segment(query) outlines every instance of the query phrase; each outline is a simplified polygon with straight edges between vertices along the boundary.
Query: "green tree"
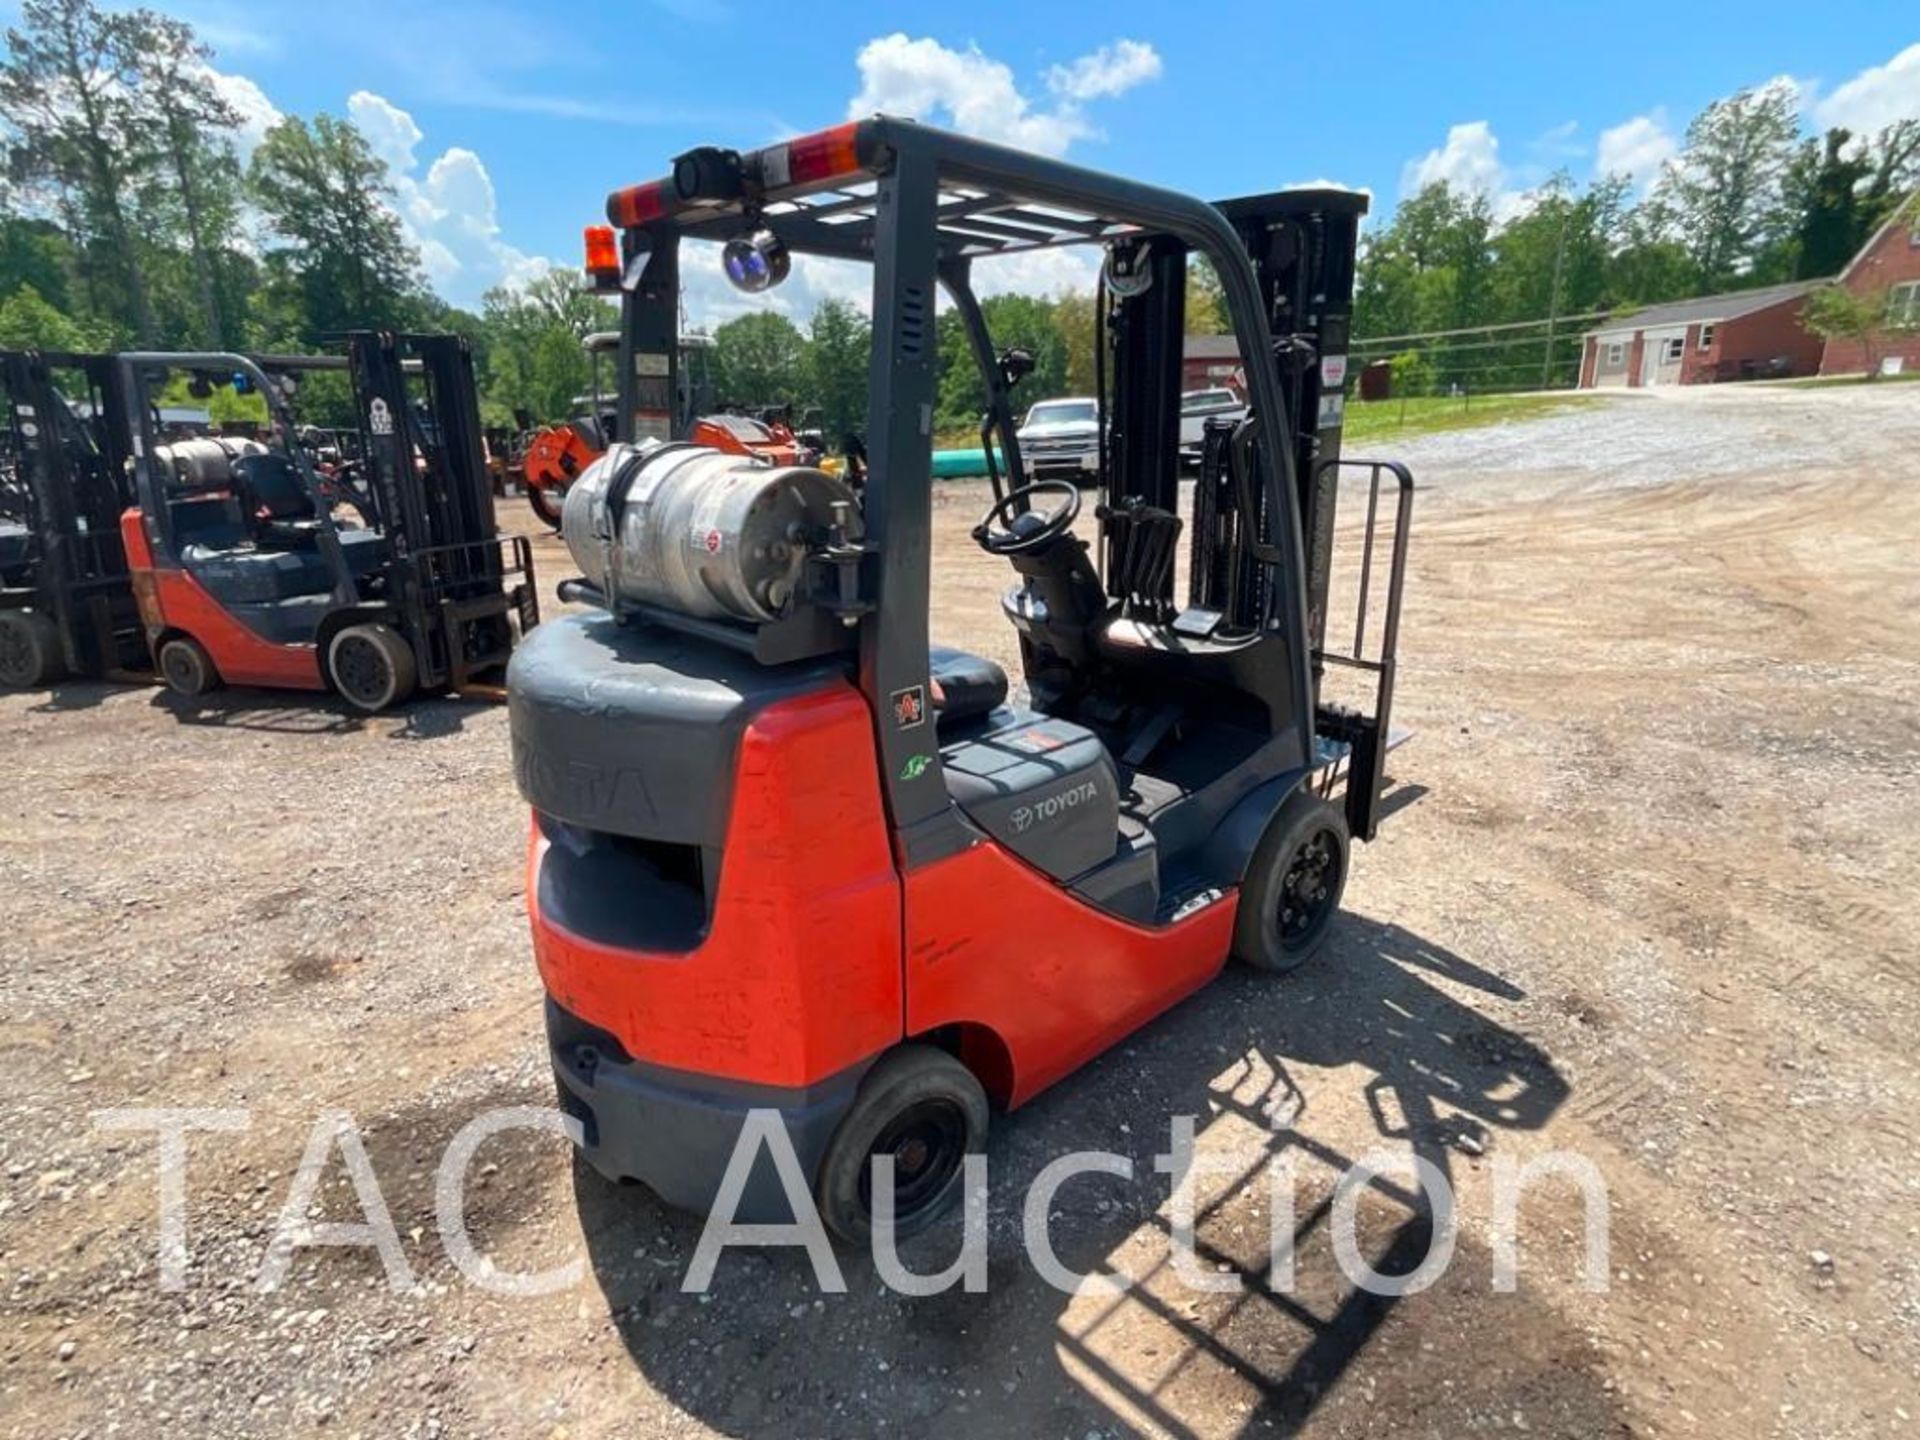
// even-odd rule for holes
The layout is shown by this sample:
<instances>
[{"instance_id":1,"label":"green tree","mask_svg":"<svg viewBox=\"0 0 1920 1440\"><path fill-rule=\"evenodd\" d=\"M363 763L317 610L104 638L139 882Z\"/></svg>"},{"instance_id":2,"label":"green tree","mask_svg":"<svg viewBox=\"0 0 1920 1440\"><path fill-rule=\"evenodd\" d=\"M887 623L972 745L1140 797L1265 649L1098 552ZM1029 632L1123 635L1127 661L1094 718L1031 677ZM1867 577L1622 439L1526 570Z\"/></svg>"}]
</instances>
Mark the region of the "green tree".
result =
<instances>
[{"instance_id":1,"label":"green tree","mask_svg":"<svg viewBox=\"0 0 1920 1440\"><path fill-rule=\"evenodd\" d=\"M0 294L10 294L22 286L30 286L53 307L71 314L73 307L68 276L74 262L73 248L64 231L49 219L13 216L0 217Z\"/></svg>"},{"instance_id":2,"label":"green tree","mask_svg":"<svg viewBox=\"0 0 1920 1440\"><path fill-rule=\"evenodd\" d=\"M1099 321L1096 312L1096 297L1090 292L1064 294L1055 301L1053 307L1054 326L1065 349L1064 392L1077 395L1092 395L1096 387L1094 345ZM1020 398L1026 398L1024 386Z\"/></svg>"},{"instance_id":3,"label":"green tree","mask_svg":"<svg viewBox=\"0 0 1920 1440\"><path fill-rule=\"evenodd\" d=\"M1016 391L1017 402L1023 405L1066 393L1067 345L1055 320L1056 303L1028 295L1000 294L980 302L990 339L996 351L1019 346L1032 352L1036 366ZM987 406L986 387L956 312L949 311L938 331L940 362L937 409L939 423L946 427L975 425Z\"/></svg>"},{"instance_id":4,"label":"green tree","mask_svg":"<svg viewBox=\"0 0 1920 1440\"><path fill-rule=\"evenodd\" d=\"M6 31L7 58L0 65L0 113L13 132L11 167L15 174L55 194L70 233L86 252L90 269L97 258L124 290L123 317L142 341L153 339L154 326L149 291L129 215L130 203L154 157L154 137L143 107L144 51L150 14L101 12L88 0L22 0L20 26Z\"/></svg>"},{"instance_id":5,"label":"green tree","mask_svg":"<svg viewBox=\"0 0 1920 1440\"><path fill-rule=\"evenodd\" d=\"M1778 84L1739 92L1712 104L1689 124L1683 153L1666 165L1653 196L1668 219L1667 234L1687 248L1705 288L1718 289L1736 283L1795 220L1783 203L1782 190L1800 127L1793 92L1789 86Z\"/></svg>"},{"instance_id":6,"label":"green tree","mask_svg":"<svg viewBox=\"0 0 1920 1440\"><path fill-rule=\"evenodd\" d=\"M1201 254L1190 254L1186 274L1185 311L1185 333L1212 335L1229 333L1231 328L1227 320L1227 310L1220 280L1211 263Z\"/></svg>"},{"instance_id":7,"label":"green tree","mask_svg":"<svg viewBox=\"0 0 1920 1440\"><path fill-rule=\"evenodd\" d=\"M1795 271L1797 278L1821 278L1837 274L1857 250L1866 233L1859 192L1872 170L1863 147L1849 149L1854 137L1844 127L1828 130L1822 142L1807 141L1789 171L1796 178L1792 187L1804 196L1795 235Z\"/></svg>"},{"instance_id":8,"label":"green tree","mask_svg":"<svg viewBox=\"0 0 1920 1440\"><path fill-rule=\"evenodd\" d=\"M1825 340L1852 340L1862 346L1868 378L1873 378L1878 373L1878 350L1883 338L1889 306L1888 292L1883 289L1862 294L1837 284L1821 287L1809 296L1802 312L1802 321L1808 329Z\"/></svg>"},{"instance_id":9,"label":"green tree","mask_svg":"<svg viewBox=\"0 0 1920 1440\"><path fill-rule=\"evenodd\" d=\"M104 337L83 323L72 318L43 298L33 286L22 284L0 303L0 348L84 351L99 348L104 344Z\"/></svg>"},{"instance_id":10,"label":"green tree","mask_svg":"<svg viewBox=\"0 0 1920 1440\"><path fill-rule=\"evenodd\" d=\"M853 304L831 297L821 301L810 322L806 351L807 399L821 408L823 429L830 444L839 445L848 434L863 432L866 428L872 352L871 325Z\"/></svg>"},{"instance_id":11,"label":"green tree","mask_svg":"<svg viewBox=\"0 0 1920 1440\"><path fill-rule=\"evenodd\" d=\"M237 223L241 181L240 167L226 134L238 127L240 116L216 89L207 63L212 53L195 40L191 27L176 19L138 10L133 14L140 27L144 93L152 112L151 129L159 142L167 196L179 210L178 231L185 239L201 313L200 331L213 349L225 348L228 342L227 304L231 298L220 270Z\"/></svg>"},{"instance_id":12,"label":"green tree","mask_svg":"<svg viewBox=\"0 0 1920 1440\"><path fill-rule=\"evenodd\" d=\"M788 405L801 398L805 383L806 339L788 317L768 310L738 316L716 327L711 355L716 398L723 405Z\"/></svg>"},{"instance_id":13,"label":"green tree","mask_svg":"<svg viewBox=\"0 0 1920 1440\"><path fill-rule=\"evenodd\" d=\"M500 422L524 410L540 423L562 420L572 412L574 398L589 391L592 367L581 343L592 332L613 328L618 314L604 301L581 289L575 273L557 266L520 287L498 287L485 294L482 317L465 317L447 310L437 319L442 328L461 330L467 324L476 332L476 358L485 375L484 390L490 413Z\"/></svg>"},{"instance_id":14,"label":"green tree","mask_svg":"<svg viewBox=\"0 0 1920 1440\"><path fill-rule=\"evenodd\" d=\"M404 324L420 310L423 288L418 257L392 207L393 193L387 168L353 124L322 114L310 122L291 116L270 129L251 159L248 187L281 245L268 253L267 263L281 316L300 314L303 343L313 344L350 329Z\"/></svg>"}]
</instances>

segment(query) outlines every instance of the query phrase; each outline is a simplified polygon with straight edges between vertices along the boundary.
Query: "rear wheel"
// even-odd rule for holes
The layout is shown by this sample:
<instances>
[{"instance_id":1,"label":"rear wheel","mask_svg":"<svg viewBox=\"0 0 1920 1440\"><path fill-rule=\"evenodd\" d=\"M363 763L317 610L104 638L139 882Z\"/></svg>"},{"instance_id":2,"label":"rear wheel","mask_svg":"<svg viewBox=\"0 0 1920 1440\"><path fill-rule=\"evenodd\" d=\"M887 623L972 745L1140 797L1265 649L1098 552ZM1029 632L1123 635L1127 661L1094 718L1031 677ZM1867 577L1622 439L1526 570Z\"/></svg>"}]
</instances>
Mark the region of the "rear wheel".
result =
<instances>
[{"instance_id":1,"label":"rear wheel","mask_svg":"<svg viewBox=\"0 0 1920 1440\"><path fill-rule=\"evenodd\" d=\"M983 1150L990 1116L985 1092L972 1072L956 1058L932 1046L911 1043L888 1054L863 1079L853 1105L836 1130L817 1175L816 1194L825 1224L849 1243L864 1244L873 1225L873 1157L883 1154L893 1156L895 1234L905 1236L928 1226L961 1199L965 1155Z\"/></svg>"},{"instance_id":2,"label":"rear wheel","mask_svg":"<svg viewBox=\"0 0 1920 1440\"><path fill-rule=\"evenodd\" d=\"M416 667L411 648L391 626L377 622L350 626L335 634L327 648L328 675L336 690L355 708L367 713L376 713L410 697L416 684Z\"/></svg>"},{"instance_id":3,"label":"rear wheel","mask_svg":"<svg viewBox=\"0 0 1920 1440\"><path fill-rule=\"evenodd\" d=\"M560 529L565 491L564 487L528 484L527 495L529 505L542 522L556 530Z\"/></svg>"},{"instance_id":4,"label":"rear wheel","mask_svg":"<svg viewBox=\"0 0 1920 1440\"><path fill-rule=\"evenodd\" d=\"M222 682L209 654L198 642L188 637L178 636L163 642L157 657L158 668L169 688L185 697L198 697L218 688Z\"/></svg>"},{"instance_id":5,"label":"rear wheel","mask_svg":"<svg viewBox=\"0 0 1920 1440\"><path fill-rule=\"evenodd\" d=\"M0 687L25 689L38 687L61 677L65 669L57 628L47 617L31 610L0 610Z\"/></svg>"},{"instance_id":6,"label":"rear wheel","mask_svg":"<svg viewBox=\"0 0 1920 1440\"><path fill-rule=\"evenodd\" d=\"M1342 810L1305 790L1296 791L1278 811L1250 862L1236 918L1233 953L1244 962L1268 972L1283 973L1299 967L1321 947L1338 910L1348 869L1349 837Z\"/></svg>"}]
</instances>

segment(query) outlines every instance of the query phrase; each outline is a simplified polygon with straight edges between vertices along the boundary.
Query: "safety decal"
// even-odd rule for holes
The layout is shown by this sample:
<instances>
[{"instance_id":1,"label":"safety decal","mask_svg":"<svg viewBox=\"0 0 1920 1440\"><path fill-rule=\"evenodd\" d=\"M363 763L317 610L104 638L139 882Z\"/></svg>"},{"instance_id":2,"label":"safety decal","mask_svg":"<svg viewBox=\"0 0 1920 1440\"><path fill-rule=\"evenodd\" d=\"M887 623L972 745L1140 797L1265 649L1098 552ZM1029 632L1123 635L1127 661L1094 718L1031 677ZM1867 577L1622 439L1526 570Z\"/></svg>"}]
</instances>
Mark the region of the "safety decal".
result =
<instances>
[{"instance_id":1,"label":"safety decal","mask_svg":"<svg viewBox=\"0 0 1920 1440\"><path fill-rule=\"evenodd\" d=\"M388 405L384 399L376 397L369 404L369 429L373 435L393 435L393 421Z\"/></svg>"},{"instance_id":2,"label":"safety decal","mask_svg":"<svg viewBox=\"0 0 1920 1440\"><path fill-rule=\"evenodd\" d=\"M1033 728L1005 738L999 743L1031 753L1042 753L1056 749L1065 743L1061 737L1043 729Z\"/></svg>"},{"instance_id":3,"label":"safety decal","mask_svg":"<svg viewBox=\"0 0 1920 1440\"><path fill-rule=\"evenodd\" d=\"M1324 356L1321 362L1321 382L1324 389L1335 389L1344 385L1346 379L1348 366L1348 357L1343 354Z\"/></svg>"},{"instance_id":4,"label":"safety decal","mask_svg":"<svg viewBox=\"0 0 1920 1440\"><path fill-rule=\"evenodd\" d=\"M897 728L905 730L917 727L924 723L926 712L924 686L916 685L892 693L890 701L893 718Z\"/></svg>"}]
</instances>

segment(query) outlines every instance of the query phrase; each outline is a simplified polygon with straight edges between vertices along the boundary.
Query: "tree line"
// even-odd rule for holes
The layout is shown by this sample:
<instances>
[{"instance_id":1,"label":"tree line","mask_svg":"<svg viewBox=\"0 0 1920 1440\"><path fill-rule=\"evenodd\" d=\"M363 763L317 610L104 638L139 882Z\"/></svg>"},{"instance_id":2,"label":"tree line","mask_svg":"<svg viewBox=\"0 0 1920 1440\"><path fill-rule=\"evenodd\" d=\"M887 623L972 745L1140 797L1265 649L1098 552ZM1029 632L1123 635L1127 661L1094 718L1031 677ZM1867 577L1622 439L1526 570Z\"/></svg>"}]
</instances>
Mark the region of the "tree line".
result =
<instances>
[{"instance_id":1,"label":"tree line","mask_svg":"<svg viewBox=\"0 0 1920 1440\"><path fill-rule=\"evenodd\" d=\"M1902 120L1866 137L1839 128L1805 138L1793 90L1779 84L1734 94L1707 107L1687 128L1683 145L1637 202L1627 178L1606 175L1581 188L1560 172L1501 218L1487 197L1435 181L1401 204L1391 222L1367 241L1358 272L1354 328L1364 357L1407 352L1391 338L1616 311L1705 294L1835 276L1920 181L1920 118ZM1416 364L1398 366L1436 388L1508 389L1575 382L1585 322L1562 326L1550 347L1544 326L1502 334L1467 334L1420 342Z\"/></svg>"},{"instance_id":2,"label":"tree line","mask_svg":"<svg viewBox=\"0 0 1920 1440\"><path fill-rule=\"evenodd\" d=\"M399 211L391 172L350 120L325 114L280 119L241 162L241 121L190 24L146 9L106 12L89 0L24 0L0 61L0 345L80 350L143 347L288 352L335 348L351 328L452 330L472 341L489 423L563 419L591 383L581 339L617 322L612 305L580 289L571 269L486 293L477 315L435 297ZM1357 278L1355 333L1365 339L1540 320L1836 272L1920 176L1920 120L1903 121L1867 138L1838 130L1804 139L1791 91L1769 86L1710 105L1688 128L1684 148L1639 201L1619 176L1578 187L1563 172L1499 217L1488 198L1436 182L1413 196L1364 245ZM812 408L835 437L864 423L871 330L857 307L828 299L802 324L768 311L717 326L705 360L719 402ZM996 344L1025 346L1037 362L1020 401L1092 392L1096 304L1083 292L1050 298L1004 294L983 302ZM1505 340L1459 336L1424 345L1415 372L1431 387L1509 388L1571 381L1579 350L1575 323L1551 347L1532 329ZM972 428L986 398L957 314L939 316L938 424L949 433ZM1197 265L1188 284L1188 330L1224 330L1217 280ZM344 409L344 390L318 383L303 393L303 410Z\"/></svg>"},{"instance_id":3,"label":"tree line","mask_svg":"<svg viewBox=\"0 0 1920 1440\"><path fill-rule=\"evenodd\" d=\"M611 306L579 291L574 272L557 270L522 287L490 291L477 314L448 305L428 288L419 252L398 215L393 175L350 120L325 114L286 117L270 128L242 164L241 116L221 91L210 53L186 22L146 9L104 11L89 0L24 0L0 61L0 141L7 161L0 179L0 345L61 350L152 348L287 353L334 349L352 328L458 331L473 342L488 421L508 425L517 411L542 421L565 416L590 379L580 339L615 322ZM322 424L346 420L344 386L324 375L303 386L301 409Z\"/></svg>"}]
</instances>

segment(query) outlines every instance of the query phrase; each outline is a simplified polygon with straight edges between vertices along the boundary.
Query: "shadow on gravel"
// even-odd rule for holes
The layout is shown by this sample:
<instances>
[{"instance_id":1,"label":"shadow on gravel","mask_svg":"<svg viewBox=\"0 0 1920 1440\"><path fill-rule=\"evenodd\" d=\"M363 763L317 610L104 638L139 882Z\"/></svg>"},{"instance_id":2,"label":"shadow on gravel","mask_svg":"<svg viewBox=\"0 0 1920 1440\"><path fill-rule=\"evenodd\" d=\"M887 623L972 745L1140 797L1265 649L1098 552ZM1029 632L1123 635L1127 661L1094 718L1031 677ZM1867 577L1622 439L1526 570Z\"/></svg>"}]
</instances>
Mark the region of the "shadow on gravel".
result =
<instances>
[{"instance_id":1,"label":"shadow on gravel","mask_svg":"<svg viewBox=\"0 0 1920 1440\"><path fill-rule=\"evenodd\" d=\"M48 688L46 698L30 706L33 712L47 714L82 711L97 708L105 702L109 696L125 688L123 684L100 680L84 680L70 679L57 682Z\"/></svg>"},{"instance_id":2,"label":"shadow on gravel","mask_svg":"<svg viewBox=\"0 0 1920 1440\"><path fill-rule=\"evenodd\" d=\"M701 1227L637 1187L614 1187L576 1160L574 1184L581 1225L604 1300L646 1382L699 1420L727 1434L1108 1435L1141 1430L1182 1436L1292 1433L1324 1405L1358 1405L1362 1431L1460 1430L1523 1411L1548 1433L1617 1433L1621 1415L1584 1338L1528 1292L1492 1294L1489 1257L1463 1226L1452 1265L1432 1288L1398 1301L1357 1290L1341 1274L1328 1236L1331 1189L1352 1159L1318 1137L1370 1115L1379 1146L1424 1157L1451 1177L1456 1155L1491 1149L1500 1130L1538 1130L1565 1100L1569 1086L1537 1044L1484 1018L1434 981L1503 1001L1524 998L1512 984L1404 930L1350 918L1309 972L1282 983L1238 969L996 1126L992 1140L988 1291L909 1299L884 1287L869 1256L840 1251L848 1293L822 1294L800 1249L730 1250L705 1297L679 1291ZM1198 1252L1206 1266L1243 1282L1239 1294L1200 1294L1171 1273L1162 1210L1170 1181L1152 1169L1174 1115L1195 1115L1203 1153L1223 1134L1243 1174L1199 1182ZM1021 1212L1029 1185L1045 1163L1074 1150L1115 1150L1133 1161L1134 1180L1084 1175L1057 1192L1050 1226L1055 1253L1073 1271L1129 1276L1134 1284L1119 1298L1063 1294L1036 1275L1022 1245ZM1382 1274L1409 1273L1426 1255L1432 1228L1422 1197L1391 1175L1362 1191L1357 1228L1362 1255ZM1295 1238L1293 1283L1269 1287L1268 1160L1292 1162ZM952 1261L960 1227L951 1221L902 1246L908 1269L936 1273ZM1304 1094L1289 1068L1356 1068L1355 1076L1318 1077ZM1364 1354L1364 1377L1342 1380Z\"/></svg>"},{"instance_id":3,"label":"shadow on gravel","mask_svg":"<svg viewBox=\"0 0 1920 1440\"><path fill-rule=\"evenodd\" d=\"M186 697L164 688L157 691L151 703L188 725L290 735L335 735L356 733L397 718L402 722L390 739L429 740L458 734L471 716L486 708L485 702L453 697L432 697L413 700L390 714L372 718L351 710L345 703L328 693L261 690L242 688L218 690L200 697Z\"/></svg>"}]
</instances>

